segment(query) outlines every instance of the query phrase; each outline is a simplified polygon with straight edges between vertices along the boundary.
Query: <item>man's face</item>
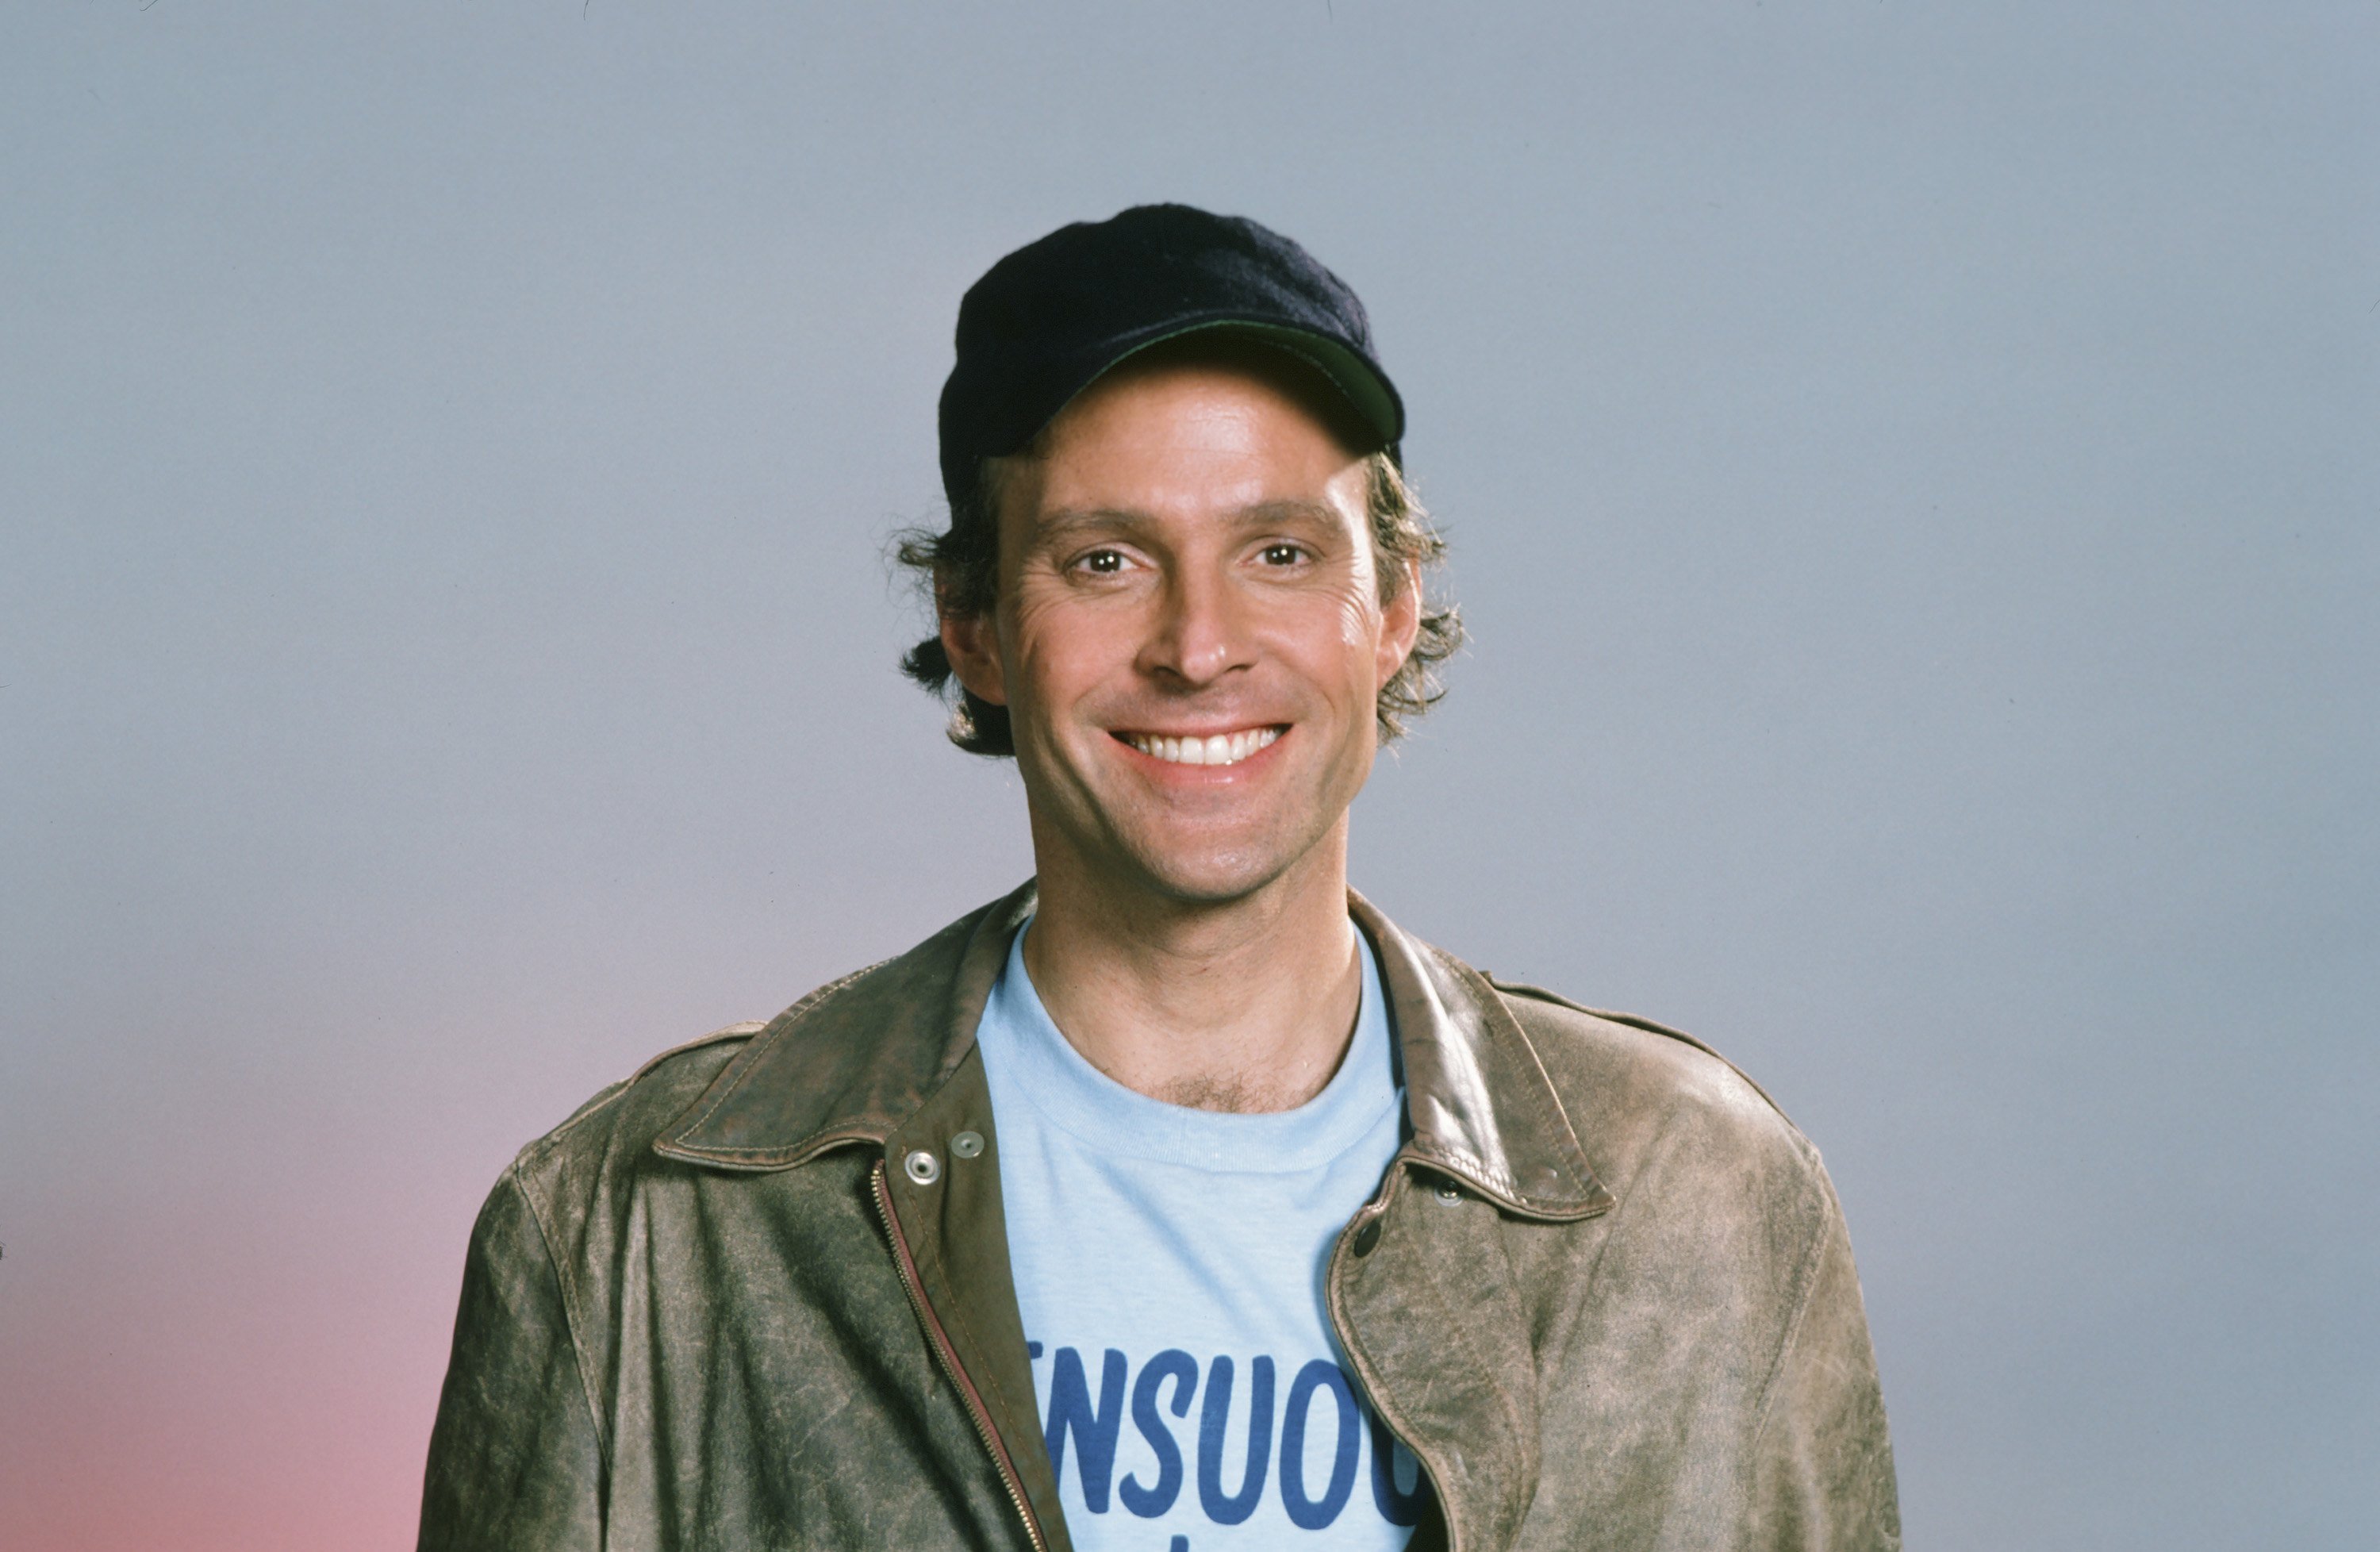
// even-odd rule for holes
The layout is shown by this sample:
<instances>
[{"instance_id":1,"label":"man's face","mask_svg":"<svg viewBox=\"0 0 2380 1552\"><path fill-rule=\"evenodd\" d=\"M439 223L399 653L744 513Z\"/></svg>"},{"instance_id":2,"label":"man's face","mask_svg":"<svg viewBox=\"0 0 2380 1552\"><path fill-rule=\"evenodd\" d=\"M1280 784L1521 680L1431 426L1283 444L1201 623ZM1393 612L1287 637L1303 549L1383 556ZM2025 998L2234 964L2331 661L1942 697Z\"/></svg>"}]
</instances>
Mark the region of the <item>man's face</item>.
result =
<instances>
[{"instance_id":1,"label":"man's face","mask_svg":"<svg viewBox=\"0 0 2380 1552\"><path fill-rule=\"evenodd\" d=\"M1360 458L1273 376L1231 366L1177 362L1119 368L1072 402L1044 434L1045 455L1012 460L1000 485L1000 588L990 616L946 618L942 636L964 685L1009 710L1041 870L1193 903L1243 898L1300 866L1343 855L1344 817L1375 757L1375 697L1415 642L1419 585L1410 574L1385 607L1366 513L1366 474Z\"/></svg>"}]
</instances>

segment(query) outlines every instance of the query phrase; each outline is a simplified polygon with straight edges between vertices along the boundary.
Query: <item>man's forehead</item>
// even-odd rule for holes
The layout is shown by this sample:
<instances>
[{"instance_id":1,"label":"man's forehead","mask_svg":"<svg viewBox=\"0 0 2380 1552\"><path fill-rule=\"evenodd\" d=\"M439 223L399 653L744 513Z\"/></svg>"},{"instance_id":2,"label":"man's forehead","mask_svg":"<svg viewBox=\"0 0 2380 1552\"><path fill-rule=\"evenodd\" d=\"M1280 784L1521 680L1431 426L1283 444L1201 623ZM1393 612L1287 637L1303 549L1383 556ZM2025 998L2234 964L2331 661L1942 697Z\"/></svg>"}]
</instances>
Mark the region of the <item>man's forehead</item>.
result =
<instances>
[{"instance_id":1,"label":"man's forehead","mask_svg":"<svg viewBox=\"0 0 2380 1552\"><path fill-rule=\"evenodd\" d=\"M1179 372L1123 382L1102 391L1100 399L1074 406L1028 457L1014 460L1003 485L1026 498L1015 503L1047 527L1123 524L1189 515L1221 522L1335 521L1362 503L1362 456L1297 403L1258 380Z\"/></svg>"}]
</instances>

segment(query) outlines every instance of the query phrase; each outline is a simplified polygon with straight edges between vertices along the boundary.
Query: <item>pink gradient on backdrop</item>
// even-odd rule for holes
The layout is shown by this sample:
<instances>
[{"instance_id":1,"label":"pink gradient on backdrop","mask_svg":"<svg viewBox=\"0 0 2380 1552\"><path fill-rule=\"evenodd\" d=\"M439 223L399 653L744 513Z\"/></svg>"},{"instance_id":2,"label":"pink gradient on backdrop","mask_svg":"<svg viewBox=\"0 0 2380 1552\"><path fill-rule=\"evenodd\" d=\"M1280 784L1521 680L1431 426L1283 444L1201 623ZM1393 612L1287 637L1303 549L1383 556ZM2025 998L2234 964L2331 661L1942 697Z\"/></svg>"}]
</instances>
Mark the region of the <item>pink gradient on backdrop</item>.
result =
<instances>
[{"instance_id":1,"label":"pink gradient on backdrop","mask_svg":"<svg viewBox=\"0 0 2380 1552\"><path fill-rule=\"evenodd\" d=\"M292 1170L244 1202L196 1200L167 1180L145 1201L111 1201L97 1194L9 1226L0 1330L22 1334L0 1343L0 1383L12 1422L0 1437L1 1546L28 1552L98 1552L130 1547L262 1552L411 1546L418 1515L419 1473L443 1364L469 1212L450 1180L432 1193L447 1205L409 1223L340 1210L353 1186L338 1172ZM398 1248L427 1239L443 1249L407 1256Z\"/></svg>"},{"instance_id":2,"label":"pink gradient on backdrop","mask_svg":"<svg viewBox=\"0 0 2380 1552\"><path fill-rule=\"evenodd\" d=\"M409 1548L468 1236L480 1204L515 1151L655 1052L739 1018L768 1016L873 944L941 926L940 903L889 909L854 895L833 923L755 915L735 934L584 926L563 899L528 899L468 962L435 938L407 952L368 932L358 947L257 932L160 953L154 980L108 988L104 1014L72 1019L80 1046L61 1037L45 1052L75 1059L45 1071L33 1047L0 1051L1 1097L72 1122L0 1141L44 1137L0 1176L0 1552L113 1552L126 1547L255 1552ZM985 897L1014 881L1013 850L955 883ZM697 920L685 899L660 891L638 898L658 917ZM613 945L601 974L579 960L596 940Z\"/></svg>"}]
</instances>

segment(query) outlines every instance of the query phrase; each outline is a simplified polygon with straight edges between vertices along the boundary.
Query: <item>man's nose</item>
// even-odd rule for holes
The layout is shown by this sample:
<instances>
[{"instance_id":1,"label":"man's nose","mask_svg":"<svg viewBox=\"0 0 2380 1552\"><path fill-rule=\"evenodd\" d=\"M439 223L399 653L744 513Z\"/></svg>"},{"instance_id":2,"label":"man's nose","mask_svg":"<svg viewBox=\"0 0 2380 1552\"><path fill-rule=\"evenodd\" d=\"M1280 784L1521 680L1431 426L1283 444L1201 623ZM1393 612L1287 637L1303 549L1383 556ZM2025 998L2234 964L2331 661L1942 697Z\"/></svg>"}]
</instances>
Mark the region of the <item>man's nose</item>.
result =
<instances>
[{"instance_id":1,"label":"man's nose","mask_svg":"<svg viewBox=\"0 0 2380 1552\"><path fill-rule=\"evenodd\" d=\"M1185 568L1171 573L1158 600L1156 617L1141 656L1141 670L1154 676L1194 686L1207 685L1250 661L1250 634L1242 603L1225 579Z\"/></svg>"}]
</instances>

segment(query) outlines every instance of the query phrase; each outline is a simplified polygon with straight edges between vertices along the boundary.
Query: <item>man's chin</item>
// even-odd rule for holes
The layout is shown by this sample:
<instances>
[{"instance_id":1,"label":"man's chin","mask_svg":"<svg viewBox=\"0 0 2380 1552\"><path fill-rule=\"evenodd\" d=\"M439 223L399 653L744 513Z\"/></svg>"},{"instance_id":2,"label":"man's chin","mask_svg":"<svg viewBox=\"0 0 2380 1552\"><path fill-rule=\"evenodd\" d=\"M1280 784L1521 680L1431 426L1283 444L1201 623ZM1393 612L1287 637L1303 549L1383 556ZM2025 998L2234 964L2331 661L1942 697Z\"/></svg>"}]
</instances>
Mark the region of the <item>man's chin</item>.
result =
<instances>
[{"instance_id":1,"label":"man's chin","mask_svg":"<svg viewBox=\"0 0 2380 1552\"><path fill-rule=\"evenodd\" d=\"M1327 851L1333 828L1330 823L1297 824L1284 808L1307 810L1308 805L1253 804L1245 794L1209 794L1208 802L1148 802L1145 794L1124 793L1113 803L1089 802L1062 809L1053 805L1037 814L1036 852L1069 854L1069 863L1052 868L1050 855L1039 857L1045 872L1079 874L1101 892L1121 900L1135 895L1190 906L1228 905L1261 893Z\"/></svg>"},{"instance_id":2,"label":"man's chin","mask_svg":"<svg viewBox=\"0 0 2380 1552\"><path fill-rule=\"evenodd\" d=\"M1134 848L1134 862L1142 886L1157 896L1187 906L1226 906L1257 896L1295 870L1298 860L1313 848L1284 847L1276 843L1268 844L1158 848L1146 846Z\"/></svg>"}]
</instances>

